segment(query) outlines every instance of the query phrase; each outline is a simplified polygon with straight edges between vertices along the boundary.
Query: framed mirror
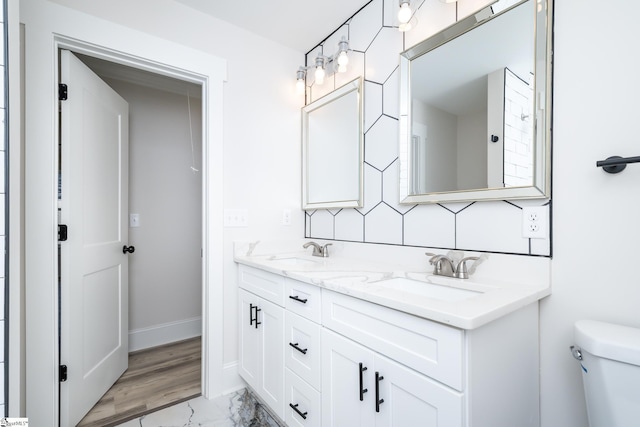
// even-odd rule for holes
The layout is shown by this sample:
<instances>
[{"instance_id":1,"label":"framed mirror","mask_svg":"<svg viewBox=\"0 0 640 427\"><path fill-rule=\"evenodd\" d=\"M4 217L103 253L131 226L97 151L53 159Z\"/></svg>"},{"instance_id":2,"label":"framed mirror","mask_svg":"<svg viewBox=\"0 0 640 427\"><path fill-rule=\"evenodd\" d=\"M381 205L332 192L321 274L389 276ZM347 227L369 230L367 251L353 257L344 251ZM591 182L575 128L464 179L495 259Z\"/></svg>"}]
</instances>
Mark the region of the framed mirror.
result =
<instances>
[{"instance_id":1,"label":"framed mirror","mask_svg":"<svg viewBox=\"0 0 640 427\"><path fill-rule=\"evenodd\" d=\"M363 168L362 154L363 153L362 79L358 78L350 82L302 108L303 197L303 209L361 207L363 198L362 182Z\"/></svg>"},{"instance_id":2,"label":"framed mirror","mask_svg":"<svg viewBox=\"0 0 640 427\"><path fill-rule=\"evenodd\" d=\"M500 200L550 197L551 42L552 10L551 0L500 0L451 26L402 53L400 59L400 203L406 204L480 200Z\"/></svg>"}]
</instances>

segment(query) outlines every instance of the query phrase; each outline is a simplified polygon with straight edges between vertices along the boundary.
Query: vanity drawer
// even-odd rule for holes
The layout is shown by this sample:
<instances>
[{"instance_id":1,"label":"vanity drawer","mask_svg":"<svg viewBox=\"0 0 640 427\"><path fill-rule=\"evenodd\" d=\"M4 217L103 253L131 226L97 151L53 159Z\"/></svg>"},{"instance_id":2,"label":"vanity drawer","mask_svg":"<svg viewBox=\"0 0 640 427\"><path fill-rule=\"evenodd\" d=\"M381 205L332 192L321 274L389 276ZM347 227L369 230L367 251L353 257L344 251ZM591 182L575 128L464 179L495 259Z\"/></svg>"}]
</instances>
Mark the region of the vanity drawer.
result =
<instances>
[{"instance_id":1,"label":"vanity drawer","mask_svg":"<svg viewBox=\"0 0 640 427\"><path fill-rule=\"evenodd\" d=\"M321 291L319 287L306 283L287 278L285 281L285 308L290 311L320 324L321 316Z\"/></svg>"},{"instance_id":2,"label":"vanity drawer","mask_svg":"<svg viewBox=\"0 0 640 427\"><path fill-rule=\"evenodd\" d=\"M286 369L285 378L285 421L288 427L321 427L321 397L320 393L289 369Z\"/></svg>"},{"instance_id":3,"label":"vanity drawer","mask_svg":"<svg viewBox=\"0 0 640 427\"><path fill-rule=\"evenodd\" d=\"M389 357L394 360L458 390L462 391L463 351L463 331L455 328L345 295L322 289L322 325Z\"/></svg>"},{"instance_id":4,"label":"vanity drawer","mask_svg":"<svg viewBox=\"0 0 640 427\"><path fill-rule=\"evenodd\" d=\"M317 390L321 390L321 326L302 317L285 310L285 366L293 371Z\"/></svg>"},{"instance_id":5,"label":"vanity drawer","mask_svg":"<svg viewBox=\"0 0 640 427\"><path fill-rule=\"evenodd\" d=\"M285 277L243 265L239 265L238 270L238 283L239 287L244 289L269 301L284 307L284 278Z\"/></svg>"}]
</instances>

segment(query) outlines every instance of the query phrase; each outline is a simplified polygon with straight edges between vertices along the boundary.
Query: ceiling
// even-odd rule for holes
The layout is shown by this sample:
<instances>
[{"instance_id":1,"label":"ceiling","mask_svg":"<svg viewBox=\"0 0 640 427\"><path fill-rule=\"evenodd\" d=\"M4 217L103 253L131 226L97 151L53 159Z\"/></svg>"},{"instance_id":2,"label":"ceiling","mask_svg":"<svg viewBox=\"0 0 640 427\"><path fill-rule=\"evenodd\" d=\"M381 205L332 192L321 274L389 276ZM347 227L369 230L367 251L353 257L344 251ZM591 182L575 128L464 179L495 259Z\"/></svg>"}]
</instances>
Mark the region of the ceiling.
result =
<instances>
[{"instance_id":1,"label":"ceiling","mask_svg":"<svg viewBox=\"0 0 640 427\"><path fill-rule=\"evenodd\" d=\"M369 0L246 0L240 2L219 0L174 0L180 3L269 39L296 50L305 53L313 48L366 4Z\"/></svg>"}]
</instances>

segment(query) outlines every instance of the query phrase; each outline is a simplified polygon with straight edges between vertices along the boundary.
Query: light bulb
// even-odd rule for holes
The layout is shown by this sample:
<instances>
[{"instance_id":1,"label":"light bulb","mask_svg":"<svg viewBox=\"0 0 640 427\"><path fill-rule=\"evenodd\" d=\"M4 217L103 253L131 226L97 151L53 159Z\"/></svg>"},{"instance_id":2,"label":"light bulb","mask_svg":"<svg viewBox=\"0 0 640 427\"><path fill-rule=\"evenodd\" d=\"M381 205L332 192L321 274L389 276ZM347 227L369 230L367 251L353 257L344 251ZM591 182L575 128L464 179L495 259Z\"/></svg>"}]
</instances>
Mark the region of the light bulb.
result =
<instances>
[{"instance_id":1,"label":"light bulb","mask_svg":"<svg viewBox=\"0 0 640 427\"><path fill-rule=\"evenodd\" d=\"M349 61L349 59L346 51L342 51L339 55L337 59L338 66L340 67L344 66L345 68Z\"/></svg>"},{"instance_id":2,"label":"light bulb","mask_svg":"<svg viewBox=\"0 0 640 427\"><path fill-rule=\"evenodd\" d=\"M315 83L320 85L323 84L326 72L325 74L325 72L324 68L320 66L318 66L317 68L316 66L315 77Z\"/></svg>"},{"instance_id":3,"label":"light bulb","mask_svg":"<svg viewBox=\"0 0 640 427\"><path fill-rule=\"evenodd\" d=\"M412 11L410 7L409 2L404 2L400 5L400 9L398 12L398 19L400 23L405 24L410 20L412 15Z\"/></svg>"},{"instance_id":4,"label":"light bulb","mask_svg":"<svg viewBox=\"0 0 640 427\"><path fill-rule=\"evenodd\" d=\"M305 84L304 80L300 79L299 78L296 82L296 92L298 95L302 95L305 94Z\"/></svg>"}]
</instances>

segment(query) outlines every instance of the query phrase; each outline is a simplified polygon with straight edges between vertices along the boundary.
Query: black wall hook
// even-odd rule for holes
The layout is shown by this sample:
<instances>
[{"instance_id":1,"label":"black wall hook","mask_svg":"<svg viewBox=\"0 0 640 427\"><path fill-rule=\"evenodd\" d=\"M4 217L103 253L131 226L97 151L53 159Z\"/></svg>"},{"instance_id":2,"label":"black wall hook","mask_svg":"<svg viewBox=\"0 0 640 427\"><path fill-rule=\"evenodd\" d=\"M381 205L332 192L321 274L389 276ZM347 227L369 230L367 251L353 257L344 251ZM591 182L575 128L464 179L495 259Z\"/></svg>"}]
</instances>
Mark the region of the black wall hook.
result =
<instances>
[{"instance_id":1,"label":"black wall hook","mask_svg":"<svg viewBox=\"0 0 640 427\"><path fill-rule=\"evenodd\" d=\"M605 172L613 174L619 173L625 169L627 164L632 163L640 163L640 156L630 157L624 158L620 156L612 156L604 160L597 161L596 166L598 167L602 167Z\"/></svg>"}]
</instances>

